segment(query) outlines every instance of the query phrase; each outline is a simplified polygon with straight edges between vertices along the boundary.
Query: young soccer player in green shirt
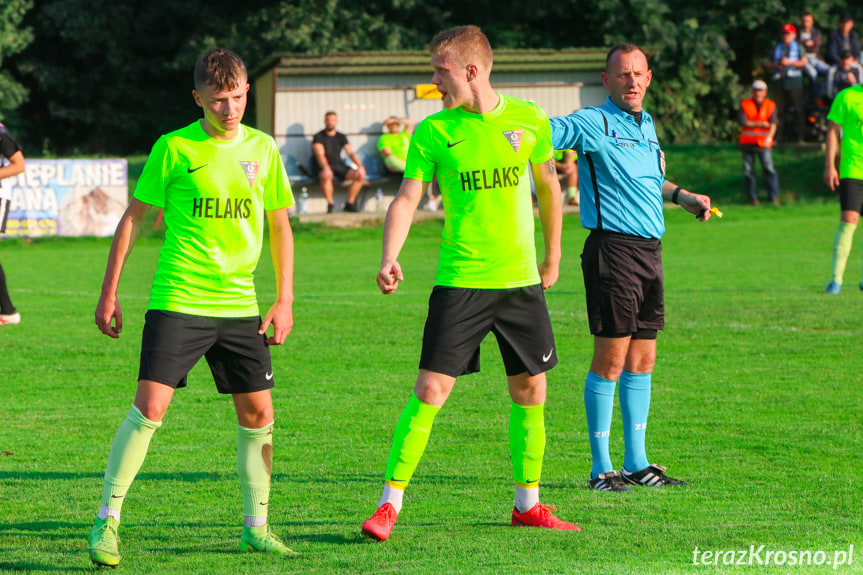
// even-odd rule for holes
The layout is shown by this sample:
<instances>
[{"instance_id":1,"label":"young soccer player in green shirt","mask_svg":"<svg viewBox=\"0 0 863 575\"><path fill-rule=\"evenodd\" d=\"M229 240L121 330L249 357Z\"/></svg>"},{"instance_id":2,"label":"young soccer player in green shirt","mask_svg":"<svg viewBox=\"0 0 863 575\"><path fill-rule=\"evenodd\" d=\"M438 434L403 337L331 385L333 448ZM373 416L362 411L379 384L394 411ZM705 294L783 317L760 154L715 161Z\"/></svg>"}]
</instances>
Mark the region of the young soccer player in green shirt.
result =
<instances>
[{"instance_id":1,"label":"young soccer player in green shirt","mask_svg":"<svg viewBox=\"0 0 863 575\"><path fill-rule=\"evenodd\" d=\"M160 426L176 389L186 386L186 374L205 355L220 393L232 395L238 419L237 467L242 491L244 522L240 550L295 555L268 529L267 516L272 465L273 406L270 392L274 378L268 345L281 345L292 328L293 241L287 209L294 204L290 186L273 138L241 124L249 87L245 66L238 56L222 48L203 52L195 65L193 97L205 116L191 125L161 137L153 147L132 199L115 232L94 321L102 332L115 339L120 336L123 321L117 293L122 270L136 240L143 216L152 205L163 209L167 230L154 279L143 333L137 389L133 405L114 438L105 474L101 505L89 538L89 558L96 564L115 566L120 562L117 531L122 505L128 489L144 461L152 435ZM261 321L252 276L261 252L265 217L270 227L270 247L276 274L277 300ZM275 329L272 336L265 335L270 325Z\"/></svg>"},{"instance_id":2,"label":"young soccer player in green shirt","mask_svg":"<svg viewBox=\"0 0 863 575\"><path fill-rule=\"evenodd\" d=\"M511 519L513 525L572 530L580 529L555 517L548 506L539 503L538 487L545 444L543 409L546 395L545 373L557 363L553 334L543 292L557 281L559 270L561 225L560 189L553 158L549 119L535 104L497 94L489 82L493 54L486 36L474 25L445 30L432 41L433 80L442 95L444 110L420 122L410 143L404 181L388 213L384 231L382 260L376 283L384 294L392 294L405 278L397 258L409 232L413 214L433 176L437 178L446 211L439 264L425 328L419 374L412 395L396 426L377 511L361 527L366 536L386 541L401 509L404 491L424 451L434 419L455 385L456 377L479 371L479 344L490 331L496 334L506 369L511 403L509 434L516 500ZM546 252L542 263L537 267L534 237L534 223L528 168L534 177Z\"/></svg>"},{"instance_id":3,"label":"young soccer player in green shirt","mask_svg":"<svg viewBox=\"0 0 863 575\"><path fill-rule=\"evenodd\" d=\"M847 261L860 215L863 210L863 86L858 85L846 89L839 93L832 104L827 118L828 124L824 179L831 190L838 190L841 208L840 223L834 237L832 277L825 291L830 294L839 294ZM840 129L841 131L841 164L838 172L836 168L836 155L840 147ZM859 287L863 291L863 282Z\"/></svg>"}]
</instances>

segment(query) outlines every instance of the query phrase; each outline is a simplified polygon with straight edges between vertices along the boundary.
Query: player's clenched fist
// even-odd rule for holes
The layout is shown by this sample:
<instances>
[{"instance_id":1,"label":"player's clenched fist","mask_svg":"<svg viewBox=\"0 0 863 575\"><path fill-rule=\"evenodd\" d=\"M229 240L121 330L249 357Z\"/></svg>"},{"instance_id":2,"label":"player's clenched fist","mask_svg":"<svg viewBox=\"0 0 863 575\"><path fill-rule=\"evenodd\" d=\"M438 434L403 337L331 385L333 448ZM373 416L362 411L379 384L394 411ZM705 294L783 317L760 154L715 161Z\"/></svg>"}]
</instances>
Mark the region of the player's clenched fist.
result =
<instances>
[{"instance_id":1,"label":"player's clenched fist","mask_svg":"<svg viewBox=\"0 0 863 575\"><path fill-rule=\"evenodd\" d=\"M399 281L403 281L404 277L398 263L394 261L390 262L385 262L382 266L377 276L377 284L380 290L385 294L391 294L397 289Z\"/></svg>"}]
</instances>

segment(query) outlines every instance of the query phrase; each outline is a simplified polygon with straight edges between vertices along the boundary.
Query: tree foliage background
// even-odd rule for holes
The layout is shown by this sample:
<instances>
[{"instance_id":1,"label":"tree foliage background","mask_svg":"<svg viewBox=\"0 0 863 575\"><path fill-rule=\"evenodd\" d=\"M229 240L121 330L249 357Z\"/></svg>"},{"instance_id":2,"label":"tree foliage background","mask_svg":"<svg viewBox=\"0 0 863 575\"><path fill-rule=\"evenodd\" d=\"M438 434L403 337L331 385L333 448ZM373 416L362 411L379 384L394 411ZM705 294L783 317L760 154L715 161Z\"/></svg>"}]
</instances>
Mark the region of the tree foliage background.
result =
<instances>
[{"instance_id":1,"label":"tree foliage background","mask_svg":"<svg viewBox=\"0 0 863 575\"><path fill-rule=\"evenodd\" d=\"M518 0L364 0L244 0L34 0L1 0L0 17L0 115L33 155L82 153L123 154L147 151L159 134L180 127L199 114L191 98L191 69L198 52L214 46L227 46L241 55L251 69L272 54L289 52L319 54L367 50L423 49L436 32L455 25L476 24L483 28L495 48L553 48L610 46L624 40L644 46L655 74L645 107L658 118L664 141L681 142L731 140L736 132L732 113L752 77L765 77L762 67L769 50L778 40L782 22L797 23L804 8L812 11L825 36L840 12L856 9L847 0L820 0L809 4L801 0L714 0L702 4L684 0L577 0L534 5Z\"/></svg>"},{"instance_id":2,"label":"tree foliage background","mask_svg":"<svg viewBox=\"0 0 863 575\"><path fill-rule=\"evenodd\" d=\"M33 4L32 0L4 0L0 5L0 121L4 118L8 112L17 108L27 99L28 92L24 85L15 79L10 72L10 57L26 48L32 41L32 29L23 25L24 15L31 9Z\"/></svg>"}]
</instances>

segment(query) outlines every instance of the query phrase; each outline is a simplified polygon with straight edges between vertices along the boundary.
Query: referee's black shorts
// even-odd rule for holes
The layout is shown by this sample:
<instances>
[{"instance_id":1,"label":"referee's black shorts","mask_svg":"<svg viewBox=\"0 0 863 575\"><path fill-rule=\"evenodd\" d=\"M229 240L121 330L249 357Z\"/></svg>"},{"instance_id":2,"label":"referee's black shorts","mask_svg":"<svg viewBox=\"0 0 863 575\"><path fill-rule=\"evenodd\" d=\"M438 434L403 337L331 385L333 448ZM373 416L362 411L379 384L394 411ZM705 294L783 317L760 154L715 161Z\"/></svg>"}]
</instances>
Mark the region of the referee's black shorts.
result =
<instances>
[{"instance_id":1,"label":"referee's black shorts","mask_svg":"<svg viewBox=\"0 0 863 575\"><path fill-rule=\"evenodd\" d=\"M554 337L541 283L532 286L503 289L478 289L435 286L429 299L429 311L424 330L420 368L455 377L480 371L480 344L490 331L496 336L507 375L512 376L527 372L533 376L549 370L557 364Z\"/></svg>"},{"instance_id":2,"label":"referee's black shorts","mask_svg":"<svg viewBox=\"0 0 863 575\"><path fill-rule=\"evenodd\" d=\"M643 238L611 232L592 230L585 242L582 257L582 267L586 293L587 312L591 334L604 337L622 337L631 336L636 339L655 339L657 331L664 328L664 289L660 240Z\"/></svg>"},{"instance_id":3,"label":"referee's black shorts","mask_svg":"<svg viewBox=\"0 0 863 575\"><path fill-rule=\"evenodd\" d=\"M854 211L859 213L863 213L863 180L848 178L841 178L839 185L839 191L841 211Z\"/></svg>"},{"instance_id":4,"label":"referee's black shorts","mask_svg":"<svg viewBox=\"0 0 863 575\"><path fill-rule=\"evenodd\" d=\"M208 362L219 393L226 394L249 393L272 388L274 384L271 359L265 334L257 334L262 322L260 317L221 318L191 315L177 312L150 309L146 313L143 331L138 379L158 382L176 389L186 386L187 374L203 355Z\"/></svg>"}]
</instances>

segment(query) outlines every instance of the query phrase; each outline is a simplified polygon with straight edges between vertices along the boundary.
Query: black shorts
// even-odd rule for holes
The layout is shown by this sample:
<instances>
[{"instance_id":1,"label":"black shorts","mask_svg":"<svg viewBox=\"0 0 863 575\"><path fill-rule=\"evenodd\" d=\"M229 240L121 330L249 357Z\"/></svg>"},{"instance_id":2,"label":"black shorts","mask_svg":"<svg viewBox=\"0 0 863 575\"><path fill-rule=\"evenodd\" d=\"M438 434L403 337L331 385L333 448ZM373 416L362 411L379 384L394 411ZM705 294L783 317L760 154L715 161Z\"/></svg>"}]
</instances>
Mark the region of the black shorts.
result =
<instances>
[{"instance_id":1,"label":"black shorts","mask_svg":"<svg viewBox=\"0 0 863 575\"><path fill-rule=\"evenodd\" d=\"M631 336L636 339L656 339L656 331L664 328L664 289L660 240L643 238L622 234L592 230L586 240L581 258L585 288L590 334L605 337L622 337Z\"/></svg>"},{"instance_id":2,"label":"black shorts","mask_svg":"<svg viewBox=\"0 0 863 575\"><path fill-rule=\"evenodd\" d=\"M201 357L205 356L214 378L218 392L224 394L247 393L273 388L273 370L266 335L257 334L262 322L260 317L226 318L206 317L161 310L150 310L146 312L143 331L138 379L154 381L175 388L185 387L188 373Z\"/></svg>"},{"instance_id":3,"label":"black shorts","mask_svg":"<svg viewBox=\"0 0 863 575\"><path fill-rule=\"evenodd\" d=\"M429 310L424 332L420 368L454 377L480 371L480 344L489 332L493 332L497 339L507 375L512 376L527 372L531 375L543 373L556 365L557 361L554 338L543 291L540 284L531 286L506 289L476 289L435 286L429 298Z\"/></svg>"},{"instance_id":4,"label":"black shorts","mask_svg":"<svg viewBox=\"0 0 863 575\"><path fill-rule=\"evenodd\" d=\"M0 233L4 233L6 229L6 226L10 209L11 209L11 202L7 199L0 199Z\"/></svg>"},{"instance_id":5,"label":"black shorts","mask_svg":"<svg viewBox=\"0 0 863 575\"><path fill-rule=\"evenodd\" d=\"M343 162L334 163L336 162L330 162L329 164L330 168L333 173L335 179L344 180L346 179L348 174L353 168L352 168ZM317 161L313 161L313 166L316 174L320 172L321 168Z\"/></svg>"},{"instance_id":6,"label":"black shorts","mask_svg":"<svg viewBox=\"0 0 863 575\"><path fill-rule=\"evenodd\" d=\"M863 213L863 180L847 178L840 179L839 188L841 211L854 211L859 213Z\"/></svg>"}]
</instances>

